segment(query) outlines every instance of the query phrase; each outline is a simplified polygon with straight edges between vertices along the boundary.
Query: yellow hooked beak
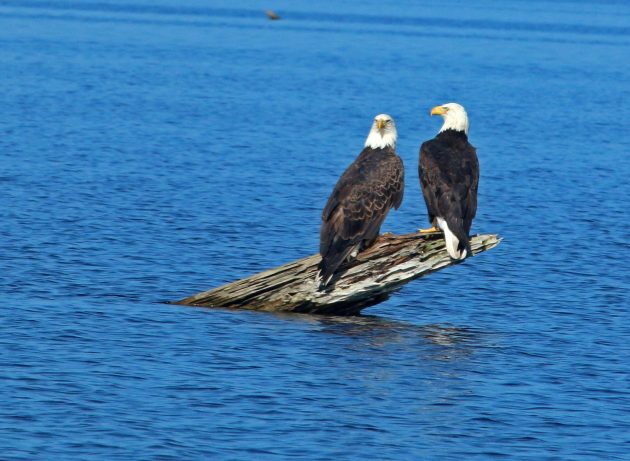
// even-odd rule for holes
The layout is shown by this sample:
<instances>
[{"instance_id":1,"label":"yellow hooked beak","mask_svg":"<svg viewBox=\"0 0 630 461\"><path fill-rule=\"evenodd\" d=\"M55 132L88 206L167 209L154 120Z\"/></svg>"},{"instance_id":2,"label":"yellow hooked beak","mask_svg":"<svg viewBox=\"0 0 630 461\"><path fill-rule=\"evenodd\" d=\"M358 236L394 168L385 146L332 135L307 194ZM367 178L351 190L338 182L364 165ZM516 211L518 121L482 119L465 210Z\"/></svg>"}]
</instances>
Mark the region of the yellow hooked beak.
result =
<instances>
[{"instance_id":1,"label":"yellow hooked beak","mask_svg":"<svg viewBox=\"0 0 630 461\"><path fill-rule=\"evenodd\" d=\"M386 122L384 121L386 120L379 119L375 121L378 129L380 130L384 128Z\"/></svg>"},{"instance_id":2,"label":"yellow hooked beak","mask_svg":"<svg viewBox=\"0 0 630 461\"><path fill-rule=\"evenodd\" d=\"M448 109L442 106L437 106L433 108L432 107L430 114L431 116L436 115L443 115L447 113L448 111Z\"/></svg>"}]
</instances>

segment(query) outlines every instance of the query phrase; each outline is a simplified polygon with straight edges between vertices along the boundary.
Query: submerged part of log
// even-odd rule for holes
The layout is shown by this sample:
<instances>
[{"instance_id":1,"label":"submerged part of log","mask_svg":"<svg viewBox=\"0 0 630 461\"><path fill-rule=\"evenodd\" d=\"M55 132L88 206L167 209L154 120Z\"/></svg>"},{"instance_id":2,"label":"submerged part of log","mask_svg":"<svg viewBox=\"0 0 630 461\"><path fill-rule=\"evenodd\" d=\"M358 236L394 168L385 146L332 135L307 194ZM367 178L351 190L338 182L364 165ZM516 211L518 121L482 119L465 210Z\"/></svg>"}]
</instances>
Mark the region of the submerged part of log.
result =
<instances>
[{"instance_id":1,"label":"submerged part of log","mask_svg":"<svg viewBox=\"0 0 630 461\"><path fill-rule=\"evenodd\" d=\"M403 235L386 234L379 237L373 246L358 255L355 260L342 266L327 287L320 290L316 276L320 255L313 255L175 302L182 305L247 309L254 310L346 315L355 315L365 308L383 301L394 291L410 281L461 261L450 260L441 234L424 234L414 233ZM496 234L487 234L471 237L470 244L473 255L494 248L501 240Z\"/></svg>"}]
</instances>

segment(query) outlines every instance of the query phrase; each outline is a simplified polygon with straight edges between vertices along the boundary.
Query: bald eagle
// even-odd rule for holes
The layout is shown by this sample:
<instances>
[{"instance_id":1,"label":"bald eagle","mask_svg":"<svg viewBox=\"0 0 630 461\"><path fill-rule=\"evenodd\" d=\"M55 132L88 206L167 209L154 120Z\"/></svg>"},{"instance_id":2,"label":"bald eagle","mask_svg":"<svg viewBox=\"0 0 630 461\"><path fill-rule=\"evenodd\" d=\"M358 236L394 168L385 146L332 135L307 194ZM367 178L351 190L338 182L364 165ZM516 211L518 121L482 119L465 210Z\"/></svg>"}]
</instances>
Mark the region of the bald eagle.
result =
<instances>
[{"instance_id":1,"label":"bald eagle","mask_svg":"<svg viewBox=\"0 0 630 461\"><path fill-rule=\"evenodd\" d=\"M438 134L431 140L424 142L420 149L419 172L420 182L432 228L419 231L426 232L443 231L447 250L451 258L458 260L464 259L470 252L469 235L472 221L476 214L479 173L479 165L475 149L468 141L468 117L464 107L453 102L432 108L431 115L442 115L444 123Z\"/></svg>"},{"instance_id":2,"label":"bald eagle","mask_svg":"<svg viewBox=\"0 0 630 461\"><path fill-rule=\"evenodd\" d=\"M360 154L339 179L323 211L320 235L320 252L322 259L319 265L320 287L326 286L339 266L348 259L356 257L358 252L370 246L378 237L381 225L392 207L398 209L403 199L404 183L404 169L402 161L395 151L397 133L394 121L389 115L382 114L375 117L364 148Z\"/></svg>"}]
</instances>

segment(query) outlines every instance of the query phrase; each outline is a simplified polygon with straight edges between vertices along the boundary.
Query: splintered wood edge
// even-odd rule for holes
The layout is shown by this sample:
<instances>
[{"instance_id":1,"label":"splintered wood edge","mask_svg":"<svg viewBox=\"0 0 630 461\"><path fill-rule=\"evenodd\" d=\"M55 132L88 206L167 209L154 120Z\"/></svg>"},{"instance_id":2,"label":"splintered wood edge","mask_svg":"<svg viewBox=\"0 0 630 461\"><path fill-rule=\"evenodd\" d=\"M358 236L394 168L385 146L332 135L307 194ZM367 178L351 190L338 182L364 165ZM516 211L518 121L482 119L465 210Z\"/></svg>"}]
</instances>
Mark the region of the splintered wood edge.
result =
<instances>
[{"instance_id":1,"label":"splintered wood edge","mask_svg":"<svg viewBox=\"0 0 630 461\"><path fill-rule=\"evenodd\" d=\"M316 254L223 285L171 303L173 304L205 306L242 306L244 300L276 295L280 298L272 304L278 303L282 298L288 304L313 303L317 305L348 300L356 297L358 301L363 297L388 293L413 280L459 262L445 257L444 241L440 233L426 234L413 233L400 235L387 234L381 235L374 245L364 252L360 253L355 261L339 279L337 283L344 286L325 292L319 292L315 289L314 274L321 257ZM366 277L366 280L359 280L361 287L357 286L356 294L352 289L352 282L345 286L345 280L354 279L353 268L377 261L382 264L388 257L408 251L407 259L417 255L435 254L423 260L421 265L427 267L418 272L403 268L398 268L401 264L394 262L390 270L377 277ZM502 238L496 234L479 234L472 237L470 243L473 256L493 248L501 242ZM396 271L412 273L397 279L387 281ZM288 293L283 293L283 288L302 283L299 290L293 289ZM269 310L283 310L281 306L269 306ZM255 309L266 310L262 305ZM365 286L372 286L366 293Z\"/></svg>"}]
</instances>

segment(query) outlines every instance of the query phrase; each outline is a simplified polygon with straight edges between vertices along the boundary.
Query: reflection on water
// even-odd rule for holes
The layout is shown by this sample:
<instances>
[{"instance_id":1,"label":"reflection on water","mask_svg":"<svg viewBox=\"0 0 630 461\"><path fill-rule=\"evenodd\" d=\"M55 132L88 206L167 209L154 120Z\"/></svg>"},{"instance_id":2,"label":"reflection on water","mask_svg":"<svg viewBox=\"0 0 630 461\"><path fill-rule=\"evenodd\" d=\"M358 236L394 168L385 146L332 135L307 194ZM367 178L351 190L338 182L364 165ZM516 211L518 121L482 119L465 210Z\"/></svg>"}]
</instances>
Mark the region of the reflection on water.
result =
<instances>
[{"instance_id":1,"label":"reflection on water","mask_svg":"<svg viewBox=\"0 0 630 461\"><path fill-rule=\"evenodd\" d=\"M317 327L314 331L329 334L353 337L367 341L371 346L384 347L391 343L406 343L411 347L421 347L430 345L442 347L432 349L431 357L435 359L450 360L461 358L471 354L476 347L486 347L490 334L473 328L434 324L421 325L369 315L364 315L347 317L300 314L274 313L274 316L290 322L305 322Z\"/></svg>"}]
</instances>

